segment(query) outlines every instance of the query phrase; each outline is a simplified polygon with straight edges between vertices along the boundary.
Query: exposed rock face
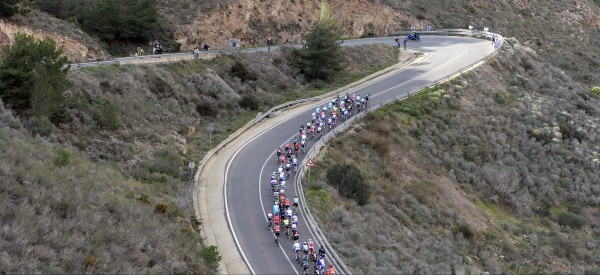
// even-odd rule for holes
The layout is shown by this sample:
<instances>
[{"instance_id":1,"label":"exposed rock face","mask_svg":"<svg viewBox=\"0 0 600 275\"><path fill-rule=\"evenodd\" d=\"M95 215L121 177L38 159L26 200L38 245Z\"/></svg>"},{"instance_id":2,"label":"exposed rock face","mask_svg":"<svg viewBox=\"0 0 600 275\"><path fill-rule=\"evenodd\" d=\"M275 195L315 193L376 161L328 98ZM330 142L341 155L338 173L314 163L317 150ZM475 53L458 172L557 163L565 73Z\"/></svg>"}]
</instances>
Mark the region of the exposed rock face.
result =
<instances>
[{"instance_id":1,"label":"exposed rock face","mask_svg":"<svg viewBox=\"0 0 600 275\"><path fill-rule=\"evenodd\" d=\"M110 55L105 52L100 46L87 35L80 30L75 28L65 31L64 34L59 34L58 32L45 30L32 27L5 20L0 20L0 46L8 45L13 43L15 34L20 32L32 35L38 39L49 37L57 43L57 46L64 48L64 52L71 62L78 62L96 60L105 60L110 58ZM66 24L57 19L44 18L44 20L51 20L56 21L62 24ZM40 19L38 18L34 18L33 20Z\"/></svg>"},{"instance_id":2,"label":"exposed rock face","mask_svg":"<svg viewBox=\"0 0 600 275\"><path fill-rule=\"evenodd\" d=\"M214 47L226 47L230 39L239 38L243 46L263 45L268 38L272 38L275 44L296 43L301 42L303 33L308 32L316 14L320 9L320 0L294 0L286 1L264 0L259 1L251 0L240 0L235 3L229 3L206 14L200 14L191 24L179 27L175 34L177 41L182 44L182 49L191 49L205 42ZM406 24L424 24L408 13L396 11L385 5L363 0L331 0L330 4L345 34L352 37L358 37L371 33L378 35L387 35L394 31L406 29Z\"/></svg>"}]
</instances>

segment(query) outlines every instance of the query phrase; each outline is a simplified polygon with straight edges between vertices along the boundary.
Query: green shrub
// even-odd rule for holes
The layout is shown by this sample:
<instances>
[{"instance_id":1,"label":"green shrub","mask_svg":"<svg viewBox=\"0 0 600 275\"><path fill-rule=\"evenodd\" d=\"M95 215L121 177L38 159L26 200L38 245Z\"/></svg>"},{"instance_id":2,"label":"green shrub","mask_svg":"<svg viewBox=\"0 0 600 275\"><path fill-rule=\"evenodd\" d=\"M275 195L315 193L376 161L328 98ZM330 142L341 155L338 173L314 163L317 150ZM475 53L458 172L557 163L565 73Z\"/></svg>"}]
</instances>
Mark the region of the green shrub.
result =
<instances>
[{"instance_id":1,"label":"green shrub","mask_svg":"<svg viewBox=\"0 0 600 275\"><path fill-rule=\"evenodd\" d=\"M36 133L41 135L46 136L50 134L54 131L54 126L50 120L45 116L38 116L40 117L35 117L31 118L30 122L32 130Z\"/></svg>"},{"instance_id":2,"label":"green shrub","mask_svg":"<svg viewBox=\"0 0 600 275\"><path fill-rule=\"evenodd\" d=\"M117 130L121 125L116 109L111 101L107 99L101 99L98 103L94 104L91 115L96 124L97 128L112 130Z\"/></svg>"},{"instance_id":3,"label":"green shrub","mask_svg":"<svg viewBox=\"0 0 600 275\"><path fill-rule=\"evenodd\" d=\"M258 110L260 106L260 104L259 100L256 96L249 94L248 95L244 95L239 101L239 106L246 109L254 110Z\"/></svg>"},{"instance_id":4,"label":"green shrub","mask_svg":"<svg viewBox=\"0 0 600 275\"><path fill-rule=\"evenodd\" d=\"M160 173L168 175L174 178L179 178L181 175L180 171L182 160L178 152L178 149L172 146L168 146L154 153L154 155L149 168L150 172Z\"/></svg>"},{"instance_id":5,"label":"green shrub","mask_svg":"<svg viewBox=\"0 0 600 275\"><path fill-rule=\"evenodd\" d=\"M585 220L580 216L574 213L563 211L565 212L561 212L558 216L558 223L563 226L567 226L572 228L574 229L578 229L582 228L585 224Z\"/></svg>"},{"instance_id":6,"label":"green shrub","mask_svg":"<svg viewBox=\"0 0 600 275\"><path fill-rule=\"evenodd\" d=\"M165 214L169 213L169 206L167 204L163 203L157 203L155 206L154 212L157 213L161 214Z\"/></svg>"},{"instance_id":7,"label":"green shrub","mask_svg":"<svg viewBox=\"0 0 600 275\"><path fill-rule=\"evenodd\" d=\"M92 255L90 255L90 256L86 258L85 265L85 270L87 270L89 268L96 270L99 269L100 265L100 263L99 259Z\"/></svg>"},{"instance_id":8,"label":"green shrub","mask_svg":"<svg viewBox=\"0 0 600 275\"><path fill-rule=\"evenodd\" d=\"M4 57L0 63L0 98L12 109L21 114L35 116L45 116L54 122L64 121L66 101L63 93L71 84L67 78L67 74L69 69L68 60L63 54L63 49L57 47L56 42L49 38L37 41L33 36L18 32L15 36L15 41L12 45L2 47L1 51L4 52Z\"/></svg>"},{"instance_id":9,"label":"green shrub","mask_svg":"<svg viewBox=\"0 0 600 275\"><path fill-rule=\"evenodd\" d=\"M216 246L212 245L202 249L199 254L200 257L204 259L207 263L208 267L214 271L216 271L219 267L219 263L222 258Z\"/></svg>"},{"instance_id":10,"label":"green shrub","mask_svg":"<svg viewBox=\"0 0 600 275\"><path fill-rule=\"evenodd\" d=\"M461 234L462 234L465 239L469 239L470 240L474 238L476 234L474 230L468 225L463 223L461 223L456 226L456 231Z\"/></svg>"},{"instance_id":11,"label":"green shrub","mask_svg":"<svg viewBox=\"0 0 600 275\"><path fill-rule=\"evenodd\" d=\"M58 151L57 155L54 160L54 164L57 166L66 166L68 163L69 165L70 155L69 151L63 148L62 148Z\"/></svg>"},{"instance_id":12,"label":"green shrub","mask_svg":"<svg viewBox=\"0 0 600 275\"><path fill-rule=\"evenodd\" d=\"M18 5L21 0L0 0L0 17L8 18L18 13L19 13L20 9L19 9Z\"/></svg>"},{"instance_id":13,"label":"green shrub","mask_svg":"<svg viewBox=\"0 0 600 275\"><path fill-rule=\"evenodd\" d=\"M591 94L597 97L600 97L600 86L593 86L595 87L591 87L589 91Z\"/></svg>"},{"instance_id":14,"label":"green shrub","mask_svg":"<svg viewBox=\"0 0 600 275\"><path fill-rule=\"evenodd\" d=\"M337 189L341 196L357 201L358 204L363 205L367 204L371 193L371 188L359 169L354 164L336 164L327 169L327 179L328 183Z\"/></svg>"}]
</instances>

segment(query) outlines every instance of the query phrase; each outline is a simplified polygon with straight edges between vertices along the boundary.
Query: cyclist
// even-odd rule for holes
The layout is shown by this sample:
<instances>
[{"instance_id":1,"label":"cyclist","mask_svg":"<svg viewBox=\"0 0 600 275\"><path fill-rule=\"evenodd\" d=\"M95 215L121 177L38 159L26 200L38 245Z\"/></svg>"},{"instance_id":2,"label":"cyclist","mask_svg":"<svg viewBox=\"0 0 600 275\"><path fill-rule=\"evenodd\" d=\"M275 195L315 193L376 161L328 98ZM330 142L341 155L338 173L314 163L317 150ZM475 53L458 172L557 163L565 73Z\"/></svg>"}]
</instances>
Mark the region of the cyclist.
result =
<instances>
[{"instance_id":1,"label":"cyclist","mask_svg":"<svg viewBox=\"0 0 600 275\"><path fill-rule=\"evenodd\" d=\"M298 218L297 213L294 213L292 216L292 223L297 224L298 224Z\"/></svg>"},{"instance_id":2,"label":"cyclist","mask_svg":"<svg viewBox=\"0 0 600 275\"><path fill-rule=\"evenodd\" d=\"M293 158L292 160L293 170L295 172L297 172L298 166L298 162L297 158Z\"/></svg>"},{"instance_id":3,"label":"cyclist","mask_svg":"<svg viewBox=\"0 0 600 275\"><path fill-rule=\"evenodd\" d=\"M298 241L296 239L293 244L292 251L293 251L295 255L295 259L298 261L299 259L300 245Z\"/></svg>"},{"instance_id":4,"label":"cyclist","mask_svg":"<svg viewBox=\"0 0 600 275\"><path fill-rule=\"evenodd\" d=\"M290 199L288 199L286 198L284 202L285 207L286 211L288 210L292 211L292 209L290 209ZM290 217L292 216L291 214ZM287 215L287 212L286 213Z\"/></svg>"},{"instance_id":5,"label":"cyclist","mask_svg":"<svg viewBox=\"0 0 600 275\"><path fill-rule=\"evenodd\" d=\"M309 262L308 264L308 259L303 259L302 264L303 274L307 274L308 272Z\"/></svg>"},{"instance_id":6,"label":"cyclist","mask_svg":"<svg viewBox=\"0 0 600 275\"><path fill-rule=\"evenodd\" d=\"M273 221L275 225L279 225L280 221L280 216L275 214L273 218Z\"/></svg>"},{"instance_id":7,"label":"cyclist","mask_svg":"<svg viewBox=\"0 0 600 275\"><path fill-rule=\"evenodd\" d=\"M270 228L272 224L273 216L272 212L270 210L267 214L268 223L268 227Z\"/></svg>"},{"instance_id":8,"label":"cyclist","mask_svg":"<svg viewBox=\"0 0 600 275\"><path fill-rule=\"evenodd\" d=\"M299 199L297 195L295 195L293 199L293 202L294 210L297 210L299 205Z\"/></svg>"},{"instance_id":9,"label":"cyclist","mask_svg":"<svg viewBox=\"0 0 600 275\"><path fill-rule=\"evenodd\" d=\"M291 225L292 233L296 232L297 230L297 223L292 222Z\"/></svg>"},{"instance_id":10,"label":"cyclist","mask_svg":"<svg viewBox=\"0 0 600 275\"><path fill-rule=\"evenodd\" d=\"M287 216L290 220L292 216L292 210L288 207L286 210L286 218ZM289 200L288 201L289 203Z\"/></svg>"},{"instance_id":11,"label":"cyclist","mask_svg":"<svg viewBox=\"0 0 600 275\"><path fill-rule=\"evenodd\" d=\"M318 261L317 257L316 252L312 252L314 253L310 254L310 258L312 261L313 266L316 270L321 271L322 271L322 270L318 268Z\"/></svg>"},{"instance_id":12,"label":"cyclist","mask_svg":"<svg viewBox=\"0 0 600 275\"><path fill-rule=\"evenodd\" d=\"M305 142L306 142L305 138L301 140L301 146L300 144L302 152L305 153Z\"/></svg>"},{"instance_id":13,"label":"cyclist","mask_svg":"<svg viewBox=\"0 0 600 275\"><path fill-rule=\"evenodd\" d=\"M283 166L285 162L285 155L281 154L283 155L279 156L279 162L281 166Z\"/></svg>"},{"instance_id":14,"label":"cyclist","mask_svg":"<svg viewBox=\"0 0 600 275\"><path fill-rule=\"evenodd\" d=\"M313 239L309 239L308 245L309 247L309 252L311 255L314 251L314 244L312 240Z\"/></svg>"},{"instance_id":15,"label":"cyclist","mask_svg":"<svg viewBox=\"0 0 600 275\"><path fill-rule=\"evenodd\" d=\"M323 271L325 268L325 264L324 259L319 259L317 263L317 269L321 271Z\"/></svg>"},{"instance_id":16,"label":"cyclist","mask_svg":"<svg viewBox=\"0 0 600 275\"><path fill-rule=\"evenodd\" d=\"M273 213L274 215L278 215L280 211L279 204L274 204L273 207Z\"/></svg>"},{"instance_id":17,"label":"cyclist","mask_svg":"<svg viewBox=\"0 0 600 275\"><path fill-rule=\"evenodd\" d=\"M309 130L309 132L311 139L314 138L315 127L314 124L311 124Z\"/></svg>"},{"instance_id":18,"label":"cyclist","mask_svg":"<svg viewBox=\"0 0 600 275\"><path fill-rule=\"evenodd\" d=\"M321 259L325 258L326 253L324 248L321 244L319 251L319 256Z\"/></svg>"},{"instance_id":19,"label":"cyclist","mask_svg":"<svg viewBox=\"0 0 600 275\"><path fill-rule=\"evenodd\" d=\"M335 269L331 264L328 270L330 275L335 275Z\"/></svg>"},{"instance_id":20,"label":"cyclist","mask_svg":"<svg viewBox=\"0 0 600 275\"><path fill-rule=\"evenodd\" d=\"M279 158L281 156L282 152L281 148L279 146L276 150L277 157Z\"/></svg>"},{"instance_id":21,"label":"cyclist","mask_svg":"<svg viewBox=\"0 0 600 275\"><path fill-rule=\"evenodd\" d=\"M283 225L286 235L286 237L289 236L289 220L286 216L283 220Z\"/></svg>"},{"instance_id":22,"label":"cyclist","mask_svg":"<svg viewBox=\"0 0 600 275\"><path fill-rule=\"evenodd\" d=\"M278 240L280 233L280 226L277 224L276 223L274 230L273 229L275 242L279 243L278 242Z\"/></svg>"},{"instance_id":23,"label":"cyclist","mask_svg":"<svg viewBox=\"0 0 600 275\"><path fill-rule=\"evenodd\" d=\"M292 237L293 235L292 239L295 241L298 241L299 239L299 232L296 230L292 230Z\"/></svg>"},{"instance_id":24,"label":"cyclist","mask_svg":"<svg viewBox=\"0 0 600 275\"><path fill-rule=\"evenodd\" d=\"M302 251L304 255L307 255L309 251L309 247L307 243L305 241L302 246Z\"/></svg>"},{"instance_id":25,"label":"cyclist","mask_svg":"<svg viewBox=\"0 0 600 275\"><path fill-rule=\"evenodd\" d=\"M280 182L280 189L285 189L286 187L286 181L284 180Z\"/></svg>"},{"instance_id":26,"label":"cyclist","mask_svg":"<svg viewBox=\"0 0 600 275\"><path fill-rule=\"evenodd\" d=\"M289 178L292 167L290 162L287 162L285 166L285 168L287 172L287 178Z\"/></svg>"}]
</instances>

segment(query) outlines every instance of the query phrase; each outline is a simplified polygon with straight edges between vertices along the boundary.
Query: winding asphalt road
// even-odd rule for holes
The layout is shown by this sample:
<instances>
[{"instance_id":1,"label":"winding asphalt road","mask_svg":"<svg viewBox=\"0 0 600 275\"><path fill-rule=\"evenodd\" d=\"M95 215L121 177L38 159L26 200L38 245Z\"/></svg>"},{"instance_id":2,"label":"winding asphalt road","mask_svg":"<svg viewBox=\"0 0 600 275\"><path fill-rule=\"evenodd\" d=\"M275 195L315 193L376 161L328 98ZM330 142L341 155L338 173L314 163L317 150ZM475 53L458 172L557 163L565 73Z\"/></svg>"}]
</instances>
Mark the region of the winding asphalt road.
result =
<instances>
[{"instance_id":1,"label":"winding asphalt road","mask_svg":"<svg viewBox=\"0 0 600 275\"><path fill-rule=\"evenodd\" d=\"M289 119L270 128L241 147L229 161L225 174L225 182L226 210L232 230L237 240L237 244L251 272L258 274L302 274L299 265L293 257L291 240L282 235L281 246L276 246L272 235L266 225L265 213L272 208L272 196L269 182L272 171L276 170L276 158L274 154L275 149L297 134L299 126L307 122L316 105L313 104ZM371 94L369 106L374 106L418 88L434 83L448 76L455 74L475 62L482 59L494 50L490 41L461 37L423 36L421 42L409 42L409 47L430 53L425 58L415 65L403 69L381 80L375 81L348 92L362 95ZM395 45L392 37L344 41L345 45L354 45L380 42ZM305 218L299 215L299 229L301 242L313 239L304 222ZM290 179L285 194L293 198L295 189ZM315 143L310 139L307 143L307 151Z\"/></svg>"}]
</instances>

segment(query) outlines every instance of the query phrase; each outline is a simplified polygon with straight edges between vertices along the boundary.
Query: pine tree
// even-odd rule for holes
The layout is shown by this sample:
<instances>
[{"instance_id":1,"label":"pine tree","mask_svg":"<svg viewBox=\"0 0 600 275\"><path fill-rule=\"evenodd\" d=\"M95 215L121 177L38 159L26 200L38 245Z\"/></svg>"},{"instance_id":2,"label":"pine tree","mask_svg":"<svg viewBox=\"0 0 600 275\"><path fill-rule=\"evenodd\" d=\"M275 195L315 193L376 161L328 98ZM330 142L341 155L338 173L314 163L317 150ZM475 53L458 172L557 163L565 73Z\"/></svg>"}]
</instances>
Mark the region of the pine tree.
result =
<instances>
[{"instance_id":1,"label":"pine tree","mask_svg":"<svg viewBox=\"0 0 600 275\"><path fill-rule=\"evenodd\" d=\"M20 11L19 7L17 5L22 1L20 0L0 0L0 17L8 18L14 15Z\"/></svg>"},{"instance_id":2,"label":"pine tree","mask_svg":"<svg viewBox=\"0 0 600 275\"><path fill-rule=\"evenodd\" d=\"M340 43L338 42L341 38L342 34L337 21L333 17L332 11L326 1L322 1L320 14L314 23L311 32L305 38L307 45L307 49L300 49L295 51L296 61L296 65L307 79L331 80L342 68L343 55L342 55Z\"/></svg>"},{"instance_id":3,"label":"pine tree","mask_svg":"<svg viewBox=\"0 0 600 275\"><path fill-rule=\"evenodd\" d=\"M68 60L63 54L62 48L58 48L55 42L51 39L36 40L33 36L22 33L16 33L14 45L3 47L4 57L0 64L0 98L14 110L21 114L47 117L54 121L59 121L63 118L65 102L63 94L70 84L67 78L67 73L69 69Z\"/></svg>"}]
</instances>

